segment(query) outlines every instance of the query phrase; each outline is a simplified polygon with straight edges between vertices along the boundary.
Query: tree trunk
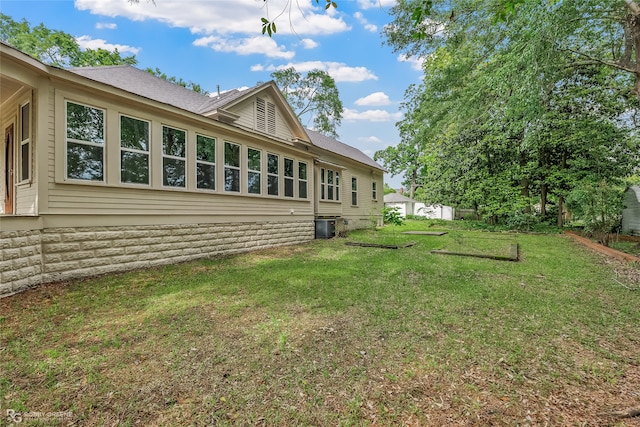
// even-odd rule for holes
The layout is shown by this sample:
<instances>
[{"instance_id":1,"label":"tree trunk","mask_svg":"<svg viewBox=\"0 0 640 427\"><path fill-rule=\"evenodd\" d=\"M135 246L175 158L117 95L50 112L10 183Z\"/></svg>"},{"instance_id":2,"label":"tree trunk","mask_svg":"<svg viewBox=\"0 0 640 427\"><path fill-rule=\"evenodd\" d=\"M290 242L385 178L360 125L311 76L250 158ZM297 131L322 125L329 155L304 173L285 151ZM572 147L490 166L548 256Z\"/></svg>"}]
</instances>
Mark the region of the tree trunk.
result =
<instances>
[{"instance_id":1,"label":"tree trunk","mask_svg":"<svg viewBox=\"0 0 640 427\"><path fill-rule=\"evenodd\" d=\"M409 198L413 200L414 198L415 191L418 186L417 183L417 172L414 170L411 175L410 188L410 193Z\"/></svg>"},{"instance_id":2,"label":"tree trunk","mask_svg":"<svg viewBox=\"0 0 640 427\"><path fill-rule=\"evenodd\" d=\"M625 52L623 52L622 65L633 68L635 80L634 87L634 92L639 101L640 99L640 17L640 5L634 0L625 0L626 5L630 12L630 13L627 17L627 22L629 26L630 33L633 50L635 54L635 61L631 62L631 56L629 53L631 46L628 39L625 45Z\"/></svg>"},{"instance_id":3,"label":"tree trunk","mask_svg":"<svg viewBox=\"0 0 640 427\"><path fill-rule=\"evenodd\" d=\"M559 227L563 227L564 223L564 218L563 214L564 206L564 200L563 196L559 195L558 197L558 201L557 205L558 207L557 220L557 226Z\"/></svg>"}]
</instances>

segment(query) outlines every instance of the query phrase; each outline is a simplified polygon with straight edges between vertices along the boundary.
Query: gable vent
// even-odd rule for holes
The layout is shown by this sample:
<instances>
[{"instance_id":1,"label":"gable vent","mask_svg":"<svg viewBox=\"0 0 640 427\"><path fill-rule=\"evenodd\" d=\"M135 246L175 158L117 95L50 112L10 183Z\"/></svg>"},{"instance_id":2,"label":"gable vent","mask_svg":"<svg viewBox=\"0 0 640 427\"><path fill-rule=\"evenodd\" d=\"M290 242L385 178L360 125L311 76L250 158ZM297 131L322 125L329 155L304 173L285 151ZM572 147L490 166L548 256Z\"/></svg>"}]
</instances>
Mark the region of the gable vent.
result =
<instances>
[{"instance_id":1,"label":"gable vent","mask_svg":"<svg viewBox=\"0 0 640 427\"><path fill-rule=\"evenodd\" d=\"M270 134L275 135L276 131L276 105L261 98L256 98L256 129Z\"/></svg>"}]
</instances>

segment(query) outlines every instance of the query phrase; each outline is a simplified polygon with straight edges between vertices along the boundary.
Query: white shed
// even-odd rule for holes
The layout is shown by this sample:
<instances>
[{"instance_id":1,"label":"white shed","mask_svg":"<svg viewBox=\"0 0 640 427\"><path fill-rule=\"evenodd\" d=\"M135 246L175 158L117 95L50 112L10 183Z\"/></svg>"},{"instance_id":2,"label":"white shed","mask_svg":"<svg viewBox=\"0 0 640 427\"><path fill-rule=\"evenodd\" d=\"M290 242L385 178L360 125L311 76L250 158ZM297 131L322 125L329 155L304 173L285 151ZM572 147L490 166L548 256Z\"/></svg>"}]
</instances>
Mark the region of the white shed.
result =
<instances>
[{"instance_id":1,"label":"white shed","mask_svg":"<svg viewBox=\"0 0 640 427\"><path fill-rule=\"evenodd\" d=\"M400 215L404 217L408 215L421 216L433 219L437 219L454 220L454 208L449 206L439 205L426 205L425 203L414 200L399 193L391 193L384 196L384 201L385 207L394 208L398 208Z\"/></svg>"},{"instance_id":2,"label":"white shed","mask_svg":"<svg viewBox=\"0 0 640 427\"><path fill-rule=\"evenodd\" d=\"M625 190L623 202L624 206L622 214L622 232L636 235L640 235L640 186L631 186Z\"/></svg>"}]
</instances>

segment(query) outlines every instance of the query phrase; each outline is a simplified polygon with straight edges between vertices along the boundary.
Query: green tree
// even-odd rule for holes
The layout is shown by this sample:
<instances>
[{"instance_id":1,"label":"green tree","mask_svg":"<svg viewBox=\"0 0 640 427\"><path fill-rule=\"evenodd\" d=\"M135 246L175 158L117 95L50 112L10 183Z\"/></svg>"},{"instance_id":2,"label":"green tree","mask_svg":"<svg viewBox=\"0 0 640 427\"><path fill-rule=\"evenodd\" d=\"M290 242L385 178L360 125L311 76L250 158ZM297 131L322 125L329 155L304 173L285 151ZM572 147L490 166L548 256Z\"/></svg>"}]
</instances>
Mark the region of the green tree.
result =
<instances>
[{"instance_id":1,"label":"green tree","mask_svg":"<svg viewBox=\"0 0 640 427\"><path fill-rule=\"evenodd\" d=\"M135 65L137 61L134 56L122 57L118 50L110 51L101 48L95 49L82 49L73 36L62 31L48 29L42 23L33 27L24 19L20 22L13 20L10 16L0 13L0 40L1 40L47 64L60 67L72 67L106 65L119 65L124 64Z\"/></svg>"},{"instance_id":2,"label":"green tree","mask_svg":"<svg viewBox=\"0 0 640 427\"><path fill-rule=\"evenodd\" d=\"M285 69L274 71L271 76L282 91L284 96L295 112L300 121L305 117L312 117L313 127L320 133L337 138L338 136L336 129L340 124L342 119L343 105L340 99L338 89L333 78L323 70L311 70L304 76L293 68L293 66Z\"/></svg>"},{"instance_id":3,"label":"green tree","mask_svg":"<svg viewBox=\"0 0 640 427\"><path fill-rule=\"evenodd\" d=\"M623 207L623 191L619 188L613 186L605 180L598 183L588 182L581 183L569 194L568 202L577 218L582 218L585 222L585 230L595 236L599 243L609 247L611 234L614 228L620 224Z\"/></svg>"},{"instance_id":4,"label":"green tree","mask_svg":"<svg viewBox=\"0 0 640 427\"><path fill-rule=\"evenodd\" d=\"M419 189L433 202L477 207L494 221L519 212L530 212L534 200L539 200L544 210L549 199L553 197L561 220L563 200L575 185L587 176L614 179L623 178L638 161L637 133L628 123L637 106L637 99L630 92L632 76L602 61L585 61L568 53L568 45L592 46L594 54L604 57L606 48L617 47L623 51L621 36L625 24L615 19L605 25L595 25L609 9L592 11L588 6L598 6L592 1L545 2L513 1L509 9L499 0L456 0L435 2L413 31L402 30L415 19L415 6L422 2L401 0L393 9L394 23L385 29L388 43L402 53L425 56L425 78L419 90L410 93L411 112L401 124L412 128L419 147L424 187ZM404 163L405 174L413 169L413 163ZM613 9L624 10L624 4L616 4Z\"/></svg>"}]
</instances>

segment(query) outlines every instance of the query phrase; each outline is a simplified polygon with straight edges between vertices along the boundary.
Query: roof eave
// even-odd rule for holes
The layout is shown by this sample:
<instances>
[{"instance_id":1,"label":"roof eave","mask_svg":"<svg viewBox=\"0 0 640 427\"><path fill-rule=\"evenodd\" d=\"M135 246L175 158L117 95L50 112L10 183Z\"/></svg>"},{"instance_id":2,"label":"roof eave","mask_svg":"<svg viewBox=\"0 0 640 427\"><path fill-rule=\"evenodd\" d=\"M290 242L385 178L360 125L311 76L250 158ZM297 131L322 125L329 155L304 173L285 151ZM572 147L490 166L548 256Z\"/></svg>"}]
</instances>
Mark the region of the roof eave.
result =
<instances>
[{"instance_id":1,"label":"roof eave","mask_svg":"<svg viewBox=\"0 0 640 427\"><path fill-rule=\"evenodd\" d=\"M220 121L226 123L230 124L234 124L240 117L240 115L233 113L223 109L217 109L210 112L203 114L205 117Z\"/></svg>"}]
</instances>

